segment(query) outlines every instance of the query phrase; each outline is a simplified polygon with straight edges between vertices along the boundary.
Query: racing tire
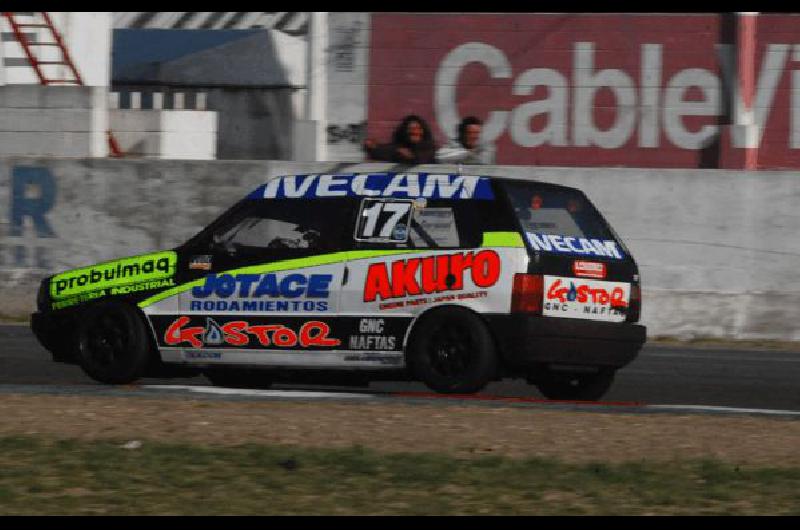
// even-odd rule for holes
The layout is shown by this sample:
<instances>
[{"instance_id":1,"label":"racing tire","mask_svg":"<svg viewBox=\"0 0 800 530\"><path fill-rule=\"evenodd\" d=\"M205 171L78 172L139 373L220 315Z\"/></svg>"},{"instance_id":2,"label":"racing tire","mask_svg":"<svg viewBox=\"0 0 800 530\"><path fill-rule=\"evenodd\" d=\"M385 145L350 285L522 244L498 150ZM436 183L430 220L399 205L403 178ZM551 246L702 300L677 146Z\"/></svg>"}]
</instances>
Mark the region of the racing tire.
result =
<instances>
[{"instance_id":1,"label":"racing tire","mask_svg":"<svg viewBox=\"0 0 800 530\"><path fill-rule=\"evenodd\" d=\"M422 317L421 321L414 327L407 349L407 360L411 373L431 389L439 393L454 394L466 394L475 393L483 389L497 374L497 357L495 345L487 326L477 315L466 309L455 307L445 307Z\"/></svg>"},{"instance_id":2,"label":"racing tire","mask_svg":"<svg viewBox=\"0 0 800 530\"><path fill-rule=\"evenodd\" d=\"M612 369L603 369L595 373L550 372L537 378L535 384L539 390L547 399L556 400L591 401L596 401L606 394L613 382L616 371Z\"/></svg>"},{"instance_id":3,"label":"racing tire","mask_svg":"<svg viewBox=\"0 0 800 530\"><path fill-rule=\"evenodd\" d=\"M151 359L152 347L148 328L142 316L136 308L124 303L111 301L100 303L87 309L78 328L77 354L78 363L87 375L98 382L109 384L125 384L132 383L143 375Z\"/></svg>"},{"instance_id":4,"label":"racing tire","mask_svg":"<svg viewBox=\"0 0 800 530\"><path fill-rule=\"evenodd\" d=\"M271 387L273 382L273 376L265 370L222 366L220 367L210 367L205 369L203 373L210 382L215 386L231 388L250 389L267 389Z\"/></svg>"}]
</instances>

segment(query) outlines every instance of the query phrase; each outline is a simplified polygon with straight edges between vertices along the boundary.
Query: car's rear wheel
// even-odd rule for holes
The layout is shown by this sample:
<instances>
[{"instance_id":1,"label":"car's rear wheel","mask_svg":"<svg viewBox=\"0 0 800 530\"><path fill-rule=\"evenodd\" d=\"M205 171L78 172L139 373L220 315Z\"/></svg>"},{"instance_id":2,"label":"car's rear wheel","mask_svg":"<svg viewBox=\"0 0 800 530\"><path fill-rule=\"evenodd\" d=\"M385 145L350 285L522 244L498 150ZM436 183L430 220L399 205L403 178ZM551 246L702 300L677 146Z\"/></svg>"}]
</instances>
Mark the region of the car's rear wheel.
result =
<instances>
[{"instance_id":1,"label":"car's rear wheel","mask_svg":"<svg viewBox=\"0 0 800 530\"><path fill-rule=\"evenodd\" d=\"M273 376L266 370L242 368L241 367L217 366L206 368L203 373L206 377L213 385L222 387L250 389L266 389L270 388L273 382Z\"/></svg>"},{"instance_id":2,"label":"car's rear wheel","mask_svg":"<svg viewBox=\"0 0 800 530\"><path fill-rule=\"evenodd\" d=\"M125 384L133 382L142 376L148 365L152 351L152 345L147 327L142 316L135 307L120 302L111 301L100 303L87 309L79 325L77 357L80 365L86 374L96 381L109 384Z\"/></svg>"},{"instance_id":3,"label":"car's rear wheel","mask_svg":"<svg viewBox=\"0 0 800 530\"><path fill-rule=\"evenodd\" d=\"M467 309L455 307L446 307L434 311L422 317L421 321L416 324L409 342L407 352L407 361L412 373L434 391L442 393L472 393L480 391L494 378L497 372L497 358L494 343L485 323L476 315Z\"/></svg>"},{"instance_id":4,"label":"car's rear wheel","mask_svg":"<svg viewBox=\"0 0 800 530\"><path fill-rule=\"evenodd\" d=\"M556 400L569 400L596 401L606 394L614 380L616 370L603 368L596 372L583 373L550 371L537 377L534 384L546 398Z\"/></svg>"}]
</instances>

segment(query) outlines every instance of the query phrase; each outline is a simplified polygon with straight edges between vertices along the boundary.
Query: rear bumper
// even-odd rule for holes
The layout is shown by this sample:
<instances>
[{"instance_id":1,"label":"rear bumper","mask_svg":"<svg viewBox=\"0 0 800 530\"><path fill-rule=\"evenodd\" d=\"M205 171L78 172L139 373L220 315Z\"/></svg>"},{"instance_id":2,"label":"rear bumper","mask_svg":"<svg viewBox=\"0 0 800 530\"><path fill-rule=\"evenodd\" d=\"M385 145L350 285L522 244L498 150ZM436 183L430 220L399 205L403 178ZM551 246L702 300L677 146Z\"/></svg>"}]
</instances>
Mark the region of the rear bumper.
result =
<instances>
[{"instance_id":1,"label":"rear bumper","mask_svg":"<svg viewBox=\"0 0 800 530\"><path fill-rule=\"evenodd\" d=\"M559 364L621 368L635 359L646 340L646 327L638 324L602 322L596 321L511 314L513 315L493 315L488 317L503 358L510 367L522 368L539 366L543 364Z\"/></svg>"}]
</instances>

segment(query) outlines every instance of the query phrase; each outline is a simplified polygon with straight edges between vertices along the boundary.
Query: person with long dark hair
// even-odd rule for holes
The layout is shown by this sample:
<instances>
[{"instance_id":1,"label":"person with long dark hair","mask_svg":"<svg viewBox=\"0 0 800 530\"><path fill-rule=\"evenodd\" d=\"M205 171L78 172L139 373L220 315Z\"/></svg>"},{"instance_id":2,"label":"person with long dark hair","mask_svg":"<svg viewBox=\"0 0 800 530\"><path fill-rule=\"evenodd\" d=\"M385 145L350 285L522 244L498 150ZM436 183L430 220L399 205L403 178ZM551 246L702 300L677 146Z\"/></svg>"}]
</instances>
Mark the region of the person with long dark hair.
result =
<instances>
[{"instance_id":1,"label":"person with long dark hair","mask_svg":"<svg viewBox=\"0 0 800 530\"><path fill-rule=\"evenodd\" d=\"M377 144L373 139L367 139L363 145L369 159L376 161L384 161L396 163L415 164L436 163L436 146L429 125L420 117L416 115L408 115L402 120L393 133L391 143Z\"/></svg>"}]
</instances>

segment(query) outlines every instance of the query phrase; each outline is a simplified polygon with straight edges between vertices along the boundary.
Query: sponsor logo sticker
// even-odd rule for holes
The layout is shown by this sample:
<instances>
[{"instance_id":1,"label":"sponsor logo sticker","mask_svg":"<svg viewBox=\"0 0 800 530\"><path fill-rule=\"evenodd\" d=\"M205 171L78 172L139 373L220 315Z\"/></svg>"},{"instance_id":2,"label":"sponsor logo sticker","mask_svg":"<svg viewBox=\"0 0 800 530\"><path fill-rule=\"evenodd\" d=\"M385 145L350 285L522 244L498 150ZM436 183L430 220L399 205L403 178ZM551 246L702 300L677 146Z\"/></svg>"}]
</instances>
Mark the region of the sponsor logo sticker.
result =
<instances>
[{"instance_id":1,"label":"sponsor logo sticker","mask_svg":"<svg viewBox=\"0 0 800 530\"><path fill-rule=\"evenodd\" d=\"M187 326L192 319L187 316L179 316L168 326L164 334L164 343L169 346L188 345L194 348L201 348L207 345L222 347L248 347L252 344L257 347L270 348L295 348L336 347L341 344L341 340L329 337L331 327L323 322L314 320L303 323L297 331L284 324L252 324L244 320L231 321L221 325L211 318L207 317L205 326Z\"/></svg>"},{"instance_id":2,"label":"sponsor logo sticker","mask_svg":"<svg viewBox=\"0 0 800 530\"><path fill-rule=\"evenodd\" d=\"M575 260L573 263L573 272L576 276L599 279L604 279L606 276L606 263Z\"/></svg>"},{"instance_id":3,"label":"sponsor logo sticker","mask_svg":"<svg viewBox=\"0 0 800 530\"><path fill-rule=\"evenodd\" d=\"M395 350L397 340L395 336L384 336L385 326L385 320L382 318L363 318L359 321L358 330L361 335L350 335L348 345L350 350L369 350L367 351Z\"/></svg>"},{"instance_id":4,"label":"sponsor logo sticker","mask_svg":"<svg viewBox=\"0 0 800 530\"><path fill-rule=\"evenodd\" d=\"M267 274L209 274L202 285L194 287L191 292L193 298L190 302L190 311L221 312L323 312L329 309L328 303L330 284L333 278L332 274L313 274L309 275L294 273L282 276L272 273Z\"/></svg>"},{"instance_id":5,"label":"sponsor logo sticker","mask_svg":"<svg viewBox=\"0 0 800 530\"><path fill-rule=\"evenodd\" d=\"M489 179L485 177L450 174L437 174L419 173L409 174L376 173L372 174L331 174L286 176L273 179L256 189L248 198L253 199L290 199L356 196L406 198L456 199L477 199L490 200L494 198Z\"/></svg>"},{"instance_id":6,"label":"sponsor logo sticker","mask_svg":"<svg viewBox=\"0 0 800 530\"><path fill-rule=\"evenodd\" d=\"M192 257L192 258L189 264L189 270L197 270L210 271L212 267L212 255L200 255Z\"/></svg>"},{"instance_id":7,"label":"sponsor logo sticker","mask_svg":"<svg viewBox=\"0 0 800 530\"><path fill-rule=\"evenodd\" d=\"M51 279L49 289L52 300L61 300L81 295L86 293L136 284L148 285L153 284L159 287L158 281L173 277L176 269L177 257L175 251L167 251L112 261L84 268L71 270L57 275Z\"/></svg>"},{"instance_id":8,"label":"sponsor logo sticker","mask_svg":"<svg viewBox=\"0 0 800 530\"><path fill-rule=\"evenodd\" d=\"M369 265L365 282L363 301L369 303L379 299L384 300L451 291L464 290L465 278L469 278L474 285L480 288L492 287L499 279L501 268L501 260L497 252L488 249L476 252L472 251L397 260L390 263L380 262Z\"/></svg>"},{"instance_id":9,"label":"sponsor logo sticker","mask_svg":"<svg viewBox=\"0 0 800 530\"><path fill-rule=\"evenodd\" d=\"M534 250L539 251L554 252L574 255L608 257L616 259L624 259L624 254L619 248L616 241L612 240L605 240L549 234L542 234L530 232L526 232L527 237Z\"/></svg>"},{"instance_id":10,"label":"sponsor logo sticker","mask_svg":"<svg viewBox=\"0 0 800 530\"><path fill-rule=\"evenodd\" d=\"M630 296L630 284L621 282L613 282L583 279L559 277L544 275L544 286L543 315L549 316L622 322L626 317Z\"/></svg>"}]
</instances>

